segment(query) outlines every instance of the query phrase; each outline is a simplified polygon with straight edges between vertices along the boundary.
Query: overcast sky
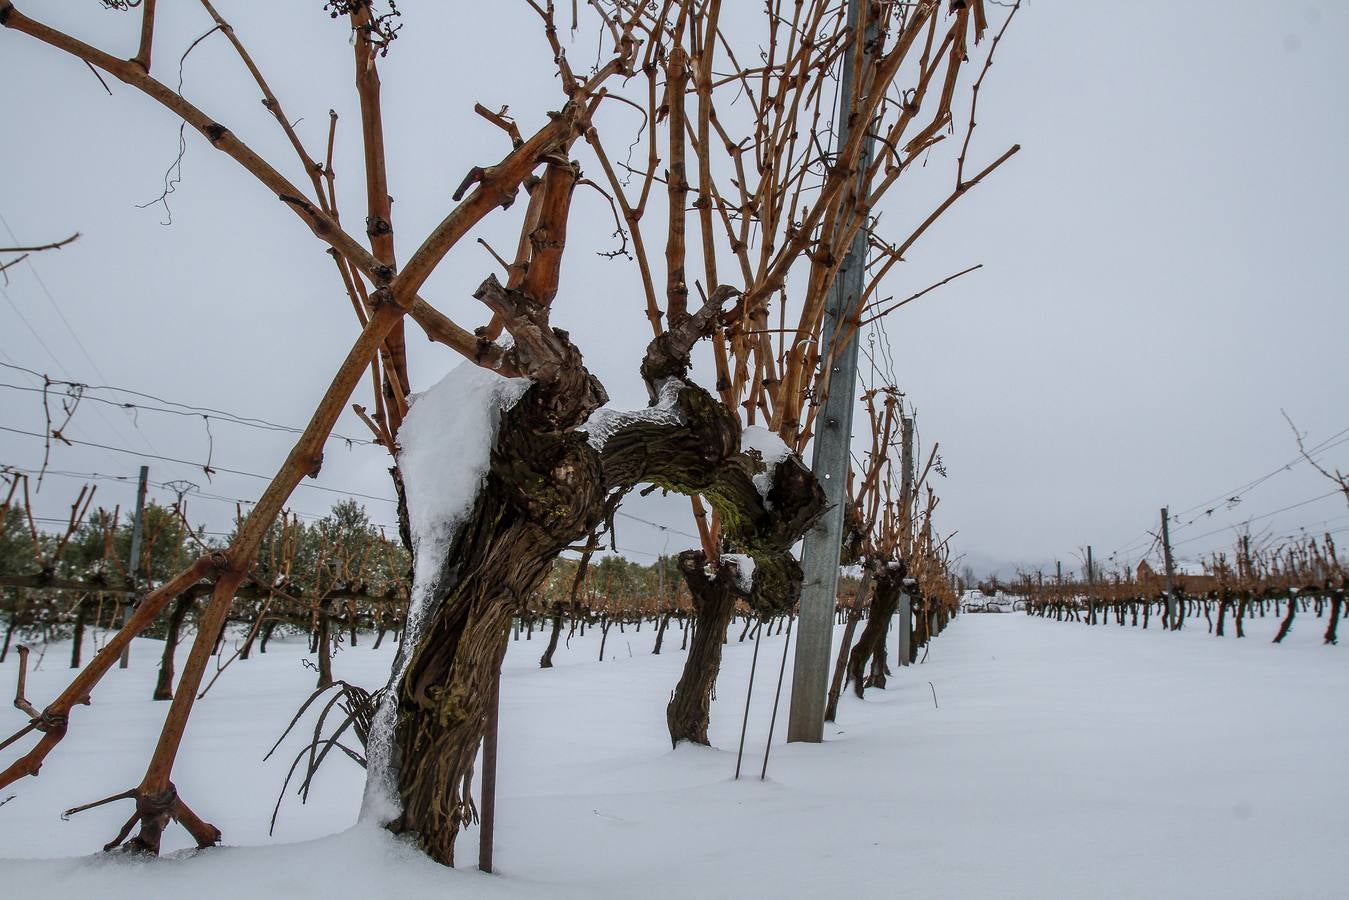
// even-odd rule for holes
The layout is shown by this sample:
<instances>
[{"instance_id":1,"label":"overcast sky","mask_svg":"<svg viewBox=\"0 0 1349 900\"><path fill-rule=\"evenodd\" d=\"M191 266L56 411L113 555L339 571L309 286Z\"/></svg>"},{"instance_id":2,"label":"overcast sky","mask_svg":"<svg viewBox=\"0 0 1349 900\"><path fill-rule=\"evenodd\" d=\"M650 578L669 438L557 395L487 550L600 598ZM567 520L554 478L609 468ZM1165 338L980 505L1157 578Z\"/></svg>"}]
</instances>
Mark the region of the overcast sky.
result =
<instances>
[{"instance_id":1,"label":"overcast sky","mask_svg":"<svg viewBox=\"0 0 1349 900\"><path fill-rule=\"evenodd\" d=\"M988 161L1016 141L1023 151L969 195L917 245L886 291L902 297L975 262L984 268L893 315L886 324L900 384L917 408L924 445L938 441L950 476L938 481L941 527L978 570L1074 562L1084 546L1132 560L1149 549L1161 505L1180 513L1173 536L1182 559L1223 547L1248 517L1255 534L1349 529L1349 508L1307 465L1279 471L1298 454L1282 408L1315 444L1334 437L1321 460L1349 470L1347 253L1349 5L1336 2L1113 3L1030 0L1008 32L982 93L974 156ZM0 32L0 75L10 87L0 151L0 245L83 233L77 244L10 269L0 300L0 362L92 384L106 384L300 427L357 330L329 258L298 219L189 129L181 177L165 207L152 205L178 148L178 123L157 105L109 78L111 97L83 64L18 34ZM444 213L464 172L505 152L501 134L471 113L473 102L510 107L528 132L559 99L546 48L524 3L405 0L405 29L382 69L398 253L404 260ZM208 480L199 463L267 475L276 469L294 436L189 417L85 402L65 434L125 451L53 446L53 471L133 478L143 460L157 484L183 479L199 487L189 515L214 530L227 529L235 499L256 499L265 481L219 471ZM320 153L330 106L340 113L337 170L349 229L362 218L358 131L346 29L323 14L319 0L281 4L220 0L314 154ZM632 265L597 258L612 231L602 199L580 198L554 321L571 331L617 405L645 403L635 370L648 334ZM215 34L187 58L182 91L297 179L302 178L228 45ZM360 492L374 522L395 521L384 450L332 440L321 477L295 493L294 508L317 516L343 491ZM94 0L24 0L20 8L119 56L133 56L139 16L104 12ZM623 510L674 530L620 518L618 544L638 560L692 545L686 500L632 499ZM427 285L423 295L469 328L484 320L470 291L493 267L485 251L465 241ZM161 5L154 74L176 86L179 55L211 23L194 3ZM43 409L31 375L0 367L0 426L42 433ZM414 389L426 389L458 360L409 328ZM0 430L0 463L35 469L43 462L42 440ZM35 502L43 516L64 516L81 478L51 474ZM930 208L922 188L886 207L890 221L918 221ZM133 491L126 482L98 480L98 502L129 506ZM515 220L500 216L481 231L497 248L513 245ZM364 438L364 426L348 415L338 431ZM1235 490L1277 471L1227 504Z\"/></svg>"}]
</instances>

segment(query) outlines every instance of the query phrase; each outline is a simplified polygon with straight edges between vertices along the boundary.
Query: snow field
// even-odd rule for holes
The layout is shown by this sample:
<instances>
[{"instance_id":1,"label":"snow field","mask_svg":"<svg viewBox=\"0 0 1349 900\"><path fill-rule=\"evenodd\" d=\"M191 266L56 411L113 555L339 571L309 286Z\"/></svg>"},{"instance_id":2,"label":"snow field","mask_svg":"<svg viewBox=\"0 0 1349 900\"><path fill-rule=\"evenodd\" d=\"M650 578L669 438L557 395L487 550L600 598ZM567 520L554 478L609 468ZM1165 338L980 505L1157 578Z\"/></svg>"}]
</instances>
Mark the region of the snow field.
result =
<instances>
[{"instance_id":1,"label":"snow field","mask_svg":"<svg viewBox=\"0 0 1349 900\"><path fill-rule=\"evenodd\" d=\"M295 733L267 764L260 760L309 692L316 674L303 665L305 643L273 641L266 655L235 664L196 708L174 778L186 802L223 830L228 846L154 862L93 855L131 812L126 801L60 821L60 810L123 790L139 780L167 706L149 701L160 644L138 640L129 670L111 672L90 706L74 710L70 734L36 777L0 794L0 881L5 896L131 896L518 897L819 897L915 894L936 897L1343 897L1336 859L1349 828L1349 790L1340 774L1349 722L1337 706L1349 684L1345 649L1319 646L1323 621L1300 617L1284 646L1269 645L1277 618L1254 619L1245 640L1214 638L1192 619L1180 634L1034 619L1019 615L962 615L935 641L927 664L896 671L889 690L845 700L823 746L774 744L767 783L757 780L784 637L763 638L742 781L731 781L753 645L731 626L709 732L715 748L668 747L663 710L683 662L678 629L669 630L662 655L651 656L654 628L611 630L601 664L598 628L560 648L552 671L536 668L548 634L512 643L504 671L495 877L476 873L476 828L459 838L457 872L427 861L397 839L356 822L365 773L336 754L325 764L306 807L288 796L271 839L266 826L286 769L307 738ZM371 688L386 680L394 652L364 636L334 659L334 675ZM54 645L29 680L29 694L39 705L65 684L68 645ZM15 656L0 667L0 689L13 686ZM166 849L183 848L185 834L174 826L166 835ZM777 727L784 732L789 670Z\"/></svg>"}]
</instances>

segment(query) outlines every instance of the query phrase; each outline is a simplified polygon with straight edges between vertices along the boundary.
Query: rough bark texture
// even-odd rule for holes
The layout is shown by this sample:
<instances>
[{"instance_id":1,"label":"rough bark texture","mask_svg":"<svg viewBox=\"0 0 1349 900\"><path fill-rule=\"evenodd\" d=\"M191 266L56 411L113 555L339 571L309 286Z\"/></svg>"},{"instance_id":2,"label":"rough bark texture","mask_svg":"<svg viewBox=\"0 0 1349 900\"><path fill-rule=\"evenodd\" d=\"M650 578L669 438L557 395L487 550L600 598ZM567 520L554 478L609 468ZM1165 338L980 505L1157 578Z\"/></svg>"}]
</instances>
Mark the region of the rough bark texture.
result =
<instances>
[{"instance_id":1,"label":"rough bark texture","mask_svg":"<svg viewBox=\"0 0 1349 900\"><path fill-rule=\"evenodd\" d=\"M740 452L741 430L739 420L703 389L684 382L676 402L681 425L640 422L618 430L604 445L602 456L606 485L618 491L640 484L653 484L681 494L701 494L719 514L725 548L750 556L754 564L751 590L742 596L757 615L764 617L789 611L799 599L802 576L800 565L790 552L790 548L824 510L823 490L800 460L792 456L775 466L766 499L752 479L764 467L760 458ZM728 610L715 601L697 609L691 646L667 716L673 743L685 740L706 744L707 719L721 647L734 605ZM681 569L693 595L705 589L704 580L722 585L725 568L714 564L712 572L691 578L684 561L690 557L681 553ZM650 377L682 377L652 365L650 355L642 370Z\"/></svg>"},{"instance_id":2,"label":"rough bark texture","mask_svg":"<svg viewBox=\"0 0 1349 900\"><path fill-rule=\"evenodd\" d=\"M883 563L872 566L873 593L866 626L849 656L848 673L855 695L860 698L867 686L885 687L885 644L890 622L897 608L907 570L906 566L902 562L889 564ZM879 665L873 665L873 677L868 681L863 674L868 661L879 659Z\"/></svg>"},{"instance_id":3,"label":"rough bark texture","mask_svg":"<svg viewBox=\"0 0 1349 900\"><path fill-rule=\"evenodd\" d=\"M503 414L486 481L467 522L459 529L441 565L441 578L404 678L398 684L393 760L403 811L388 827L395 832L413 834L428 856L453 866L453 845L459 829L477 818L469 790L475 757L486 726L491 683L505 650L512 620L542 581L558 552L599 525L604 496L598 459L581 433L550 428L551 412L561 411L548 392L536 384L514 408ZM573 408L570 426L590 410Z\"/></svg>"},{"instance_id":4,"label":"rough bark texture","mask_svg":"<svg viewBox=\"0 0 1349 900\"><path fill-rule=\"evenodd\" d=\"M683 380L692 343L710 328L727 291L719 287L704 308L652 342L641 370L654 398L662 379L678 378L677 421L633 420L616 429L597 451L577 428L607 399L603 389L585 368L565 332L547 327L546 318L526 297L489 279L476 295L505 318L516 342L512 350L517 370L531 373L535 382L517 404L502 415L485 483L466 522L459 528L439 566L441 574L404 676L393 686L396 700L392 763L403 812L387 826L395 832L412 834L431 858L452 866L455 836L477 813L468 787L486 722L490 682L499 668L511 626L561 550L595 531L623 494L638 484L651 484L684 494L702 494L719 512L726 541L756 561L751 604L758 610L788 610L800 594L801 569L788 550L823 510L823 491L795 456L776 466L767 500L752 481L764 462L740 452L740 420L704 390ZM694 632L720 650L720 635L711 627Z\"/></svg>"},{"instance_id":5,"label":"rough bark texture","mask_svg":"<svg viewBox=\"0 0 1349 900\"><path fill-rule=\"evenodd\" d=\"M691 593L697 625L681 675L666 710L667 723L673 747L683 740L707 746L711 697L719 669L725 637L738 599L745 595L736 589L737 574L732 566L721 566L709 575L706 557L699 549L680 553L679 566Z\"/></svg>"}]
</instances>

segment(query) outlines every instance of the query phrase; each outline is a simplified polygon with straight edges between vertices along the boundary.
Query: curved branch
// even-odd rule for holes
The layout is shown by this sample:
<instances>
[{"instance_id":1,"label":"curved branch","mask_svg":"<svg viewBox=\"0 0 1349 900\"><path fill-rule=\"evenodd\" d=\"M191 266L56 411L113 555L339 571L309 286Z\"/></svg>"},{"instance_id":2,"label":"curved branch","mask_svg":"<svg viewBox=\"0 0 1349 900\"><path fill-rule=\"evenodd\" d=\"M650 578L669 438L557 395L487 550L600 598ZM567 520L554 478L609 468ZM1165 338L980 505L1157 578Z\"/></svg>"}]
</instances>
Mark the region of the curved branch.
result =
<instances>
[{"instance_id":1,"label":"curved branch","mask_svg":"<svg viewBox=\"0 0 1349 900\"><path fill-rule=\"evenodd\" d=\"M498 358L500 353L484 346L475 336L455 324L416 295L419 288L445 254L475 224L499 205L507 205L520 184L570 130L578 128L579 107L554 115L538 133L485 172L476 190L452 210L417 252L394 287L394 271L349 234L323 208L307 199L302 191L229 130L132 61L120 59L23 14L10 0L0 0L0 25L26 34L108 73L150 97L203 135L213 147L231 157L297 214L315 235L379 286L393 286L392 299L407 310L432 340L441 342L476 362Z\"/></svg>"},{"instance_id":2,"label":"curved branch","mask_svg":"<svg viewBox=\"0 0 1349 900\"><path fill-rule=\"evenodd\" d=\"M707 498L719 515L723 540L732 548L753 558L755 566L748 603L760 612L789 609L798 598L802 572L789 550L825 510L825 497L818 482L796 454L790 454L769 469L756 450L743 448L740 420L704 389L681 379L670 415L663 421L638 417L608 433L599 449L606 491L627 490L639 484L653 484L668 491Z\"/></svg>"},{"instance_id":3,"label":"curved branch","mask_svg":"<svg viewBox=\"0 0 1349 900\"><path fill-rule=\"evenodd\" d=\"M28 246L0 247L0 253L25 253L38 252L61 248L73 242L81 236L79 232L77 232L62 240L40 245Z\"/></svg>"}]
</instances>

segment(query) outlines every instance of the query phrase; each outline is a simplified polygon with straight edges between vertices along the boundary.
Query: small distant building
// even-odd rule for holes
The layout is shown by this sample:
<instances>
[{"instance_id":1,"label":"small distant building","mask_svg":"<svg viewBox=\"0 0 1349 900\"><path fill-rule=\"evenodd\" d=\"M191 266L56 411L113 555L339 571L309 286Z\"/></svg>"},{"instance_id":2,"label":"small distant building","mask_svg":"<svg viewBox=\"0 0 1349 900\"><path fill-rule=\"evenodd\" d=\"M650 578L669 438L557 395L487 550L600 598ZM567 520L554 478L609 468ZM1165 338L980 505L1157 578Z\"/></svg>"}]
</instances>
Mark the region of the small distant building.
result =
<instances>
[{"instance_id":1,"label":"small distant building","mask_svg":"<svg viewBox=\"0 0 1349 900\"><path fill-rule=\"evenodd\" d=\"M1218 581L1213 575L1178 572L1175 576L1176 587L1189 596L1197 596L1218 589ZM1138 563L1136 570L1137 580L1146 591L1159 593L1165 589L1165 577L1153 569L1147 561L1143 560Z\"/></svg>"}]
</instances>

